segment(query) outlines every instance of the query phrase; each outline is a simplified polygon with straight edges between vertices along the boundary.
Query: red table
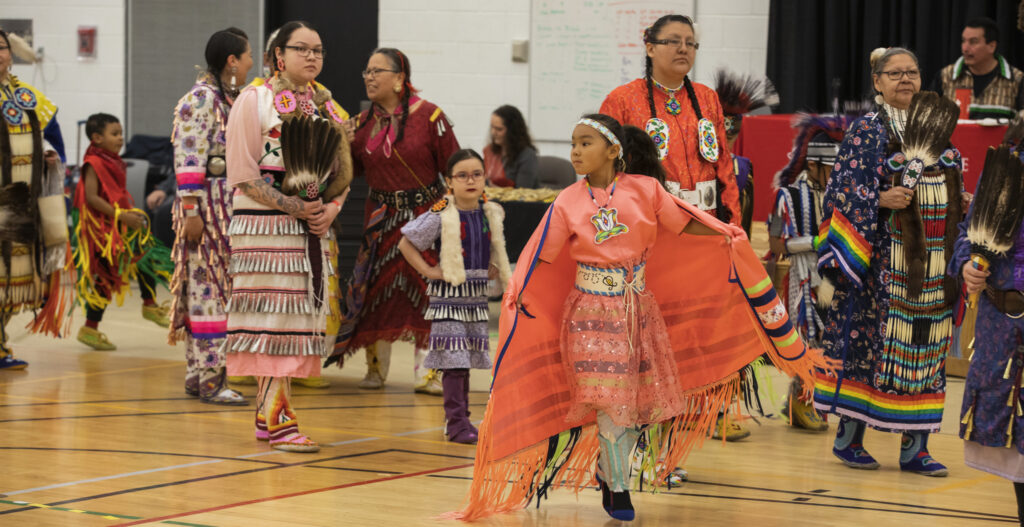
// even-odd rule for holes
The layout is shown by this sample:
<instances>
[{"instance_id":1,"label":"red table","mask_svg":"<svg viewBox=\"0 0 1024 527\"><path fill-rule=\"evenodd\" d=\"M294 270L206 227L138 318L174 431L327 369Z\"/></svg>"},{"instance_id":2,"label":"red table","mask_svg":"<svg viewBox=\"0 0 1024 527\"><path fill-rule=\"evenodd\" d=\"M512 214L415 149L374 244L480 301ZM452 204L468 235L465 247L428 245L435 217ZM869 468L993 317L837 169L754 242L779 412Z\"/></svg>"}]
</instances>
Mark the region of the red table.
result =
<instances>
[{"instance_id":1,"label":"red table","mask_svg":"<svg viewBox=\"0 0 1024 527\"><path fill-rule=\"evenodd\" d=\"M740 134L735 143L735 153L750 158L754 167L755 179L754 220L766 220L773 203L774 191L771 187L775 174L786 165L796 132L791 126L794 114L776 114L745 117ZM953 133L952 142L960 151L963 158L965 186L968 191L973 192L983 166L987 147L999 145L1006 130L1005 126L983 126L975 124L959 124Z\"/></svg>"}]
</instances>

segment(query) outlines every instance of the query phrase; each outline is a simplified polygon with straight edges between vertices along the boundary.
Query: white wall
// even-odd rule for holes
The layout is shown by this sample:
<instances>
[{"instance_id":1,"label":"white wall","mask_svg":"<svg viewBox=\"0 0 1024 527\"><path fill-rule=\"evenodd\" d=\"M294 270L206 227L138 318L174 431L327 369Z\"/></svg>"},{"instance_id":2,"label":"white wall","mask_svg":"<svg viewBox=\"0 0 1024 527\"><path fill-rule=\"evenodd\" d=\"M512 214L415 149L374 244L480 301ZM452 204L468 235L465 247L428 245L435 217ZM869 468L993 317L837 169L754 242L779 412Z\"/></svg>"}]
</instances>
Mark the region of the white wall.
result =
<instances>
[{"instance_id":1,"label":"white wall","mask_svg":"<svg viewBox=\"0 0 1024 527\"><path fill-rule=\"evenodd\" d=\"M413 69L413 83L420 89L423 97L439 105L454 121L458 138L464 147L481 148L486 142L490 111L503 104L516 105L529 120L529 64L513 63L510 56L512 39L529 39L531 0L380 0L379 33L380 46L398 47L409 56ZM697 12L694 17L700 28L701 47L693 74L697 82L708 83L719 66L726 66L738 72L764 74L766 66L769 0L697 0ZM542 154L568 157L568 143L544 142L537 144Z\"/></svg>"},{"instance_id":2,"label":"white wall","mask_svg":"<svg viewBox=\"0 0 1024 527\"><path fill-rule=\"evenodd\" d=\"M12 67L12 73L37 87L59 107L57 118L63 133L69 163L77 164L79 157L76 147L77 121L86 119L90 114L102 111L116 116L123 121L125 112L125 0L78 0L71 2L64 0L0 0L0 18L33 18L34 48L44 47L44 61L34 65L17 64ZM85 62L77 60L77 29L79 25L97 26L97 55L95 59ZM83 137L82 145L83 151L87 143Z\"/></svg>"}]
</instances>

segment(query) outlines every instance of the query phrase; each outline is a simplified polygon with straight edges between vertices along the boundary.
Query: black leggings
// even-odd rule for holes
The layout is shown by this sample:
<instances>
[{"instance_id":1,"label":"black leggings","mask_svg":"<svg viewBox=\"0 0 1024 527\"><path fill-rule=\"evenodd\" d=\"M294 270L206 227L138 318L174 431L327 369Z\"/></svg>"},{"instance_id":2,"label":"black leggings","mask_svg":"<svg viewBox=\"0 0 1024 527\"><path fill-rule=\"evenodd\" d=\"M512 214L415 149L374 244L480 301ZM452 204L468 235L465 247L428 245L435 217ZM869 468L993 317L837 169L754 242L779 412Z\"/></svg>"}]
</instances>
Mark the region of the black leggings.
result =
<instances>
[{"instance_id":1,"label":"black leggings","mask_svg":"<svg viewBox=\"0 0 1024 527\"><path fill-rule=\"evenodd\" d=\"M1018 508L1018 515L1019 521L1021 526L1024 527L1024 483L1015 482L1014 485L1016 496Z\"/></svg>"},{"instance_id":2,"label":"black leggings","mask_svg":"<svg viewBox=\"0 0 1024 527\"><path fill-rule=\"evenodd\" d=\"M155 279L142 273L139 273L138 283L143 300L153 300L155 289L156 284ZM106 308L98 309L86 304L86 319L92 322L99 323L102 319Z\"/></svg>"}]
</instances>

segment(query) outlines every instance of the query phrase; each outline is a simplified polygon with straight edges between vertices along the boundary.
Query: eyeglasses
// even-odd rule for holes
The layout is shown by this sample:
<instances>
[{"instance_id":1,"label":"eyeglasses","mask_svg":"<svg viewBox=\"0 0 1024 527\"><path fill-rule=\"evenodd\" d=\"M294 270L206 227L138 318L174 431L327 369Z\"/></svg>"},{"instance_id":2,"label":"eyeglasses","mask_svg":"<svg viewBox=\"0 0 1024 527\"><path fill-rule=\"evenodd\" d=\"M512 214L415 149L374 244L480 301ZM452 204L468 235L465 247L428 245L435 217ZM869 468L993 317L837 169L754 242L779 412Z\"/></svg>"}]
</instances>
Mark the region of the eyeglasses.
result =
<instances>
[{"instance_id":1,"label":"eyeglasses","mask_svg":"<svg viewBox=\"0 0 1024 527\"><path fill-rule=\"evenodd\" d=\"M4 45L0 45L0 51L8 50L11 48L8 46Z\"/></svg>"},{"instance_id":2,"label":"eyeglasses","mask_svg":"<svg viewBox=\"0 0 1024 527\"><path fill-rule=\"evenodd\" d=\"M891 71L883 71L879 73L884 74L892 81L898 81L902 79L905 74L908 80L917 80L920 76L920 71L916 70L898 71L895 70Z\"/></svg>"},{"instance_id":3,"label":"eyeglasses","mask_svg":"<svg viewBox=\"0 0 1024 527\"><path fill-rule=\"evenodd\" d=\"M659 40L650 40L649 43L657 45L666 45L674 47L678 49L685 45L688 50L698 50L700 45L699 43L691 40L683 41L679 39L661 39Z\"/></svg>"},{"instance_id":4,"label":"eyeglasses","mask_svg":"<svg viewBox=\"0 0 1024 527\"><path fill-rule=\"evenodd\" d=\"M375 78L378 75L387 72L396 73L399 71L388 69L375 68L373 69L368 69L361 72L362 77L365 79Z\"/></svg>"},{"instance_id":5,"label":"eyeglasses","mask_svg":"<svg viewBox=\"0 0 1024 527\"><path fill-rule=\"evenodd\" d=\"M484 178L485 175L483 171L479 171L467 172L459 172L452 175L451 177L461 182L466 182L470 180L474 180Z\"/></svg>"},{"instance_id":6,"label":"eyeglasses","mask_svg":"<svg viewBox=\"0 0 1024 527\"><path fill-rule=\"evenodd\" d=\"M325 52L323 48L311 48L299 46L294 46L286 45L285 48L289 49L294 51L305 58L309 58L311 53L314 58L319 59L323 59L325 55Z\"/></svg>"}]
</instances>

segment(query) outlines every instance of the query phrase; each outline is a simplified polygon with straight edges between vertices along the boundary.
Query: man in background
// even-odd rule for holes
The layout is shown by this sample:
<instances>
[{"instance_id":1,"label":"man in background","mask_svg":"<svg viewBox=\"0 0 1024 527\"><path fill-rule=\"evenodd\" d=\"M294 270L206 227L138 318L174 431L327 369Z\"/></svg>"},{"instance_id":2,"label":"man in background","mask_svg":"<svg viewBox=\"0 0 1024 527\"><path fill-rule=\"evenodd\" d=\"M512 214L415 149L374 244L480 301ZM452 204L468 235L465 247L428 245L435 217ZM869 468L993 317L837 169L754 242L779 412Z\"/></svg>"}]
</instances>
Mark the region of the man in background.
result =
<instances>
[{"instance_id":1,"label":"man in background","mask_svg":"<svg viewBox=\"0 0 1024 527\"><path fill-rule=\"evenodd\" d=\"M1011 118L1024 110L1024 72L1010 65L1005 58L996 52L999 36L998 28L992 19L981 17L968 21L961 35L961 57L954 63L943 68L933 84L932 89L950 99L967 105L967 116L971 119L998 118Z\"/></svg>"}]
</instances>

